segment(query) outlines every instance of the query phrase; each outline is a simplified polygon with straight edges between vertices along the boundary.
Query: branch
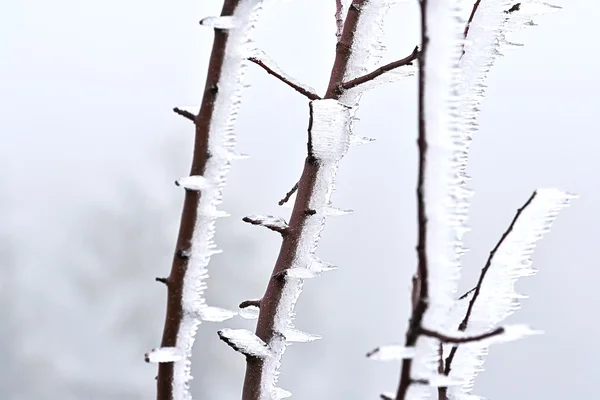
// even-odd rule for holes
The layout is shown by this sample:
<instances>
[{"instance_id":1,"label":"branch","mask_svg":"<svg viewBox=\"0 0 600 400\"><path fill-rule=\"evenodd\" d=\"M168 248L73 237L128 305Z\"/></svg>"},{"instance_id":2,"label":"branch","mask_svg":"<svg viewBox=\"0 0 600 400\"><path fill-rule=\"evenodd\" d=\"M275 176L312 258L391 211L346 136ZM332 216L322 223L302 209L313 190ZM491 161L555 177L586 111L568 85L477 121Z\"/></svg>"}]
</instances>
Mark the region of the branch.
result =
<instances>
[{"instance_id":1,"label":"branch","mask_svg":"<svg viewBox=\"0 0 600 400\"><path fill-rule=\"evenodd\" d=\"M187 360L194 342L195 329L187 330L180 327L196 326L201 315L197 305L202 304L205 273L210 258L214 253L214 225L217 217L207 210L213 210L222 197L222 192L229 167L225 158L208 163L211 152L233 153L230 137L226 135L214 134L232 128L212 116L216 113L235 116L238 107L236 94L243 88L243 83L236 80L220 82L225 70L235 74L245 64L245 59L236 52L227 51L227 49L245 45L248 39L246 35L251 21L254 22L257 11L238 6L244 0L225 0L221 12L222 19L202 20L205 25L211 21L215 22L214 39L206 75L206 82L198 115L194 116L176 107L173 111L187 119L194 120L195 138L190 177L178 181L186 190L177 241L169 275L165 278L168 285L166 312L160 348L150 353L148 357L158 363L157 390L157 400L179 400L189 397L188 388L191 377ZM240 29L231 30L219 28L219 24L235 18ZM203 182L202 176L219 177L210 182ZM172 354L182 354L182 360L175 360ZM187 301L182 301L183 292L188 296ZM235 117L228 120L235 121Z\"/></svg>"},{"instance_id":2,"label":"branch","mask_svg":"<svg viewBox=\"0 0 600 400\"><path fill-rule=\"evenodd\" d=\"M474 292L467 309L465 315L458 328L461 331L465 331L472 313L475 303L480 295L482 284L489 269L496 253L500 247L511 233L523 211L533 202L537 192L534 192L528 199L517 211L507 230L503 233L500 239L491 251L481 272L476 287L463 295L460 299L467 297L470 292ZM454 346L446 359L444 370L444 375L449 375L452 363L457 351L457 346Z\"/></svg>"},{"instance_id":3,"label":"branch","mask_svg":"<svg viewBox=\"0 0 600 400\"><path fill-rule=\"evenodd\" d=\"M293 266L296 271L309 271L306 249L315 247L321 230L323 218L316 210L324 209L328 204L331 191L323 192L329 185L333 185L334 172L337 168L338 159L325 158L322 150L324 146L323 139L318 136L324 134L317 129L328 129L334 135L347 134L347 124L338 129L339 121L335 120L338 113L345 112L344 117L349 121L350 111L340 105L339 101L342 94L339 89L349 65L349 60L360 15L368 0L353 0L346 17L342 35L336 47L336 53L327 90L323 100L311 93L310 111L315 117L309 116L309 139L307 155L302 173L298 183L297 193L290 219L287 233L283 238L278 257L260 305L260 311L255 334L271 347L274 359L281 359L286 346L273 344L277 339L277 334L285 330L291 321L294 305L301 290L287 285L299 285L302 279L281 279ZM260 400L265 390L274 390L274 381L268 379L278 374L278 363L266 362L261 359L248 360L241 400ZM325 121L322 115L326 111L332 111L333 120ZM295 293L292 297L283 293ZM328 156L343 156L337 153ZM349 103L354 104L354 98ZM317 119L317 112L321 113ZM307 248L306 243L311 243Z\"/></svg>"},{"instance_id":4,"label":"branch","mask_svg":"<svg viewBox=\"0 0 600 400\"><path fill-rule=\"evenodd\" d=\"M471 24L477 11L480 4L481 0L476 0L474 4L471 12L464 30L464 39L466 39L468 35L470 27ZM464 49L464 44L463 47Z\"/></svg>"},{"instance_id":5,"label":"branch","mask_svg":"<svg viewBox=\"0 0 600 400\"><path fill-rule=\"evenodd\" d=\"M282 235L286 235L288 228L288 224L283 218L279 217L259 215L251 215L253 216L243 217L242 221L253 225L262 226L270 230L280 233Z\"/></svg>"},{"instance_id":6,"label":"branch","mask_svg":"<svg viewBox=\"0 0 600 400\"><path fill-rule=\"evenodd\" d=\"M260 304L261 300L259 299L254 299L250 300L247 300L243 301L239 304L239 308L243 309L249 307L254 306L260 308Z\"/></svg>"},{"instance_id":7,"label":"branch","mask_svg":"<svg viewBox=\"0 0 600 400\"><path fill-rule=\"evenodd\" d=\"M255 57L251 57L247 59L265 70L268 74L272 75L278 79L282 82L291 87L298 92L302 94L311 100L321 99L321 97L315 93L309 88L300 84L293 82L291 78L278 71L276 67L268 65L266 60Z\"/></svg>"},{"instance_id":8,"label":"branch","mask_svg":"<svg viewBox=\"0 0 600 400\"><path fill-rule=\"evenodd\" d=\"M429 330L425 328L421 327L420 329L420 333L425 336L431 337L439 340L443 343L463 344L481 341L489 338L503 334L506 330L502 327L499 327L491 331L482 334L470 336L460 337L454 337L437 332Z\"/></svg>"},{"instance_id":9,"label":"branch","mask_svg":"<svg viewBox=\"0 0 600 400\"><path fill-rule=\"evenodd\" d=\"M336 0L336 10L335 14L336 22L336 36L338 41L341 39L344 26L343 13L343 7L342 0Z\"/></svg>"},{"instance_id":10,"label":"branch","mask_svg":"<svg viewBox=\"0 0 600 400\"><path fill-rule=\"evenodd\" d=\"M429 40L427 26L427 0L421 0L421 51L417 53L419 58L419 69L418 120L418 156L417 203L418 235L417 249L418 263L416 279L413 283L413 307L405 342L405 347L414 347L419 336L424 315L427 310L429 301L428 262L426 249L427 231L427 219L425 199L425 174L427 154L427 142L425 118L425 87L426 55L428 50ZM396 400L405 400L408 389L412 382L411 373L412 359L405 359L402 363L400 380L396 396ZM419 289L414 289L417 285Z\"/></svg>"},{"instance_id":11,"label":"branch","mask_svg":"<svg viewBox=\"0 0 600 400\"><path fill-rule=\"evenodd\" d=\"M196 116L192 113L186 110L181 109L177 107L175 107L174 109L173 107L173 112L193 122L195 122L195 120Z\"/></svg>"},{"instance_id":12,"label":"branch","mask_svg":"<svg viewBox=\"0 0 600 400\"><path fill-rule=\"evenodd\" d=\"M402 59L392 62L381 67L367 74L343 83L341 87L346 90L350 89L365 83L373 80L387 72L391 71L402 66L411 65L413 61L417 60L419 53L419 48L420 47L416 46L413 51L410 55Z\"/></svg>"},{"instance_id":13,"label":"branch","mask_svg":"<svg viewBox=\"0 0 600 400\"><path fill-rule=\"evenodd\" d=\"M291 190L287 192L285 196L278 202L278 205L281 206L285 204L297 190L298 188L298 182L295 182L297 183L293 186Z\"/></svg>"}]
</instances>

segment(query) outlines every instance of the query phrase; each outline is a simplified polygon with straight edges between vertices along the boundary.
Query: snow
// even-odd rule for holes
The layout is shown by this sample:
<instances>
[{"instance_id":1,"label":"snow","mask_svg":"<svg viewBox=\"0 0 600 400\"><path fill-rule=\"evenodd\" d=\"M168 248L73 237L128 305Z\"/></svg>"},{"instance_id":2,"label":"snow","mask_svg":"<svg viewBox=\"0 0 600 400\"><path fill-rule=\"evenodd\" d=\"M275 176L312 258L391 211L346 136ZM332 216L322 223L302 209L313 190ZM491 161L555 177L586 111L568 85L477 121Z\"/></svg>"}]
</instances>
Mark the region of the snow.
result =
<instances>
[{"instance_id":1,"label":"snow","mask_svg":"<svg viewBox=\"0 0 600 400\"><path fill-rule=\"evenodd\" d=\"M174 182L176 185L188 190L197 191L203 190L211 187L211 181L202 176L196 175L193 176L183 177Z\"/></svg>"},{"instance_id":2,"label":"snow","mask_svg":"<svg viewBox=\"0 0 600 400\"><path fill-rule=\"evenodd\" d=\"M231 29L235 28L238 24L237 19L233 16L212 16L203 18L200 22L200 25L212 28L219 29Z\"/></svg>"},{"instance_id":3,"label":"snow","mask_svg":"<svg viewBox=\"0 0 600 400\"><path fill-rule=\"evenodd\" d=\"M465 333L470 334L491 330L519 308L519 299L523 297L515 291L515 284L519 278L535 274L530 257L534 250L536 242L548 232L558 213L568 205L575 196L553 188L537 189L531 203L523 210L512 231L498 248L482 283L479 295L474 305ZM456 396L470 394L477 372L481 370L488 350L488 344L477 346L459 346L452 364L451 375L468 382L462 387L454 388L449 393ZM524 326L506 326L507 332L491 341L501 341L537 333Z\"/></svg>"},{"instance_id":4,"label":"snow","mask_svg":"<svg viewBox=\"0 0 600 400\"><path fill-rule=\"evenodd\" d=\"M328 208L327 206L325 212L327 216L340 216L352 214L354 211L351 209L342 209L335 207L333 207L329 206Z\"/></svg>"},{"instance_id":5,"label":"snow","mask_svg":"<svg viewBox=\"0 0 600 400\"><path fill-rule=\"evenodd\" d=\"M243 308L238 312L239 316L245 319L253 320L258 318L260 310L259 307L255 306L250 306Z\"/></svg>"},{"instance_id":6,"label":"snow","mask_svg":"<svg viewBox=\"0 0 600 400\"><path fill-rule=\"evenodd\" d=\"M282 332L285 338L289 342L297 342L301 343L314 341L322 338L320 335L312 334L305 332L299 330L294 328L289 328Z\"/></svg>"},{"instance_id":7,"label":"snow","mask_svg":"<svg viewBox=\"0 0 600 400\"><path fill-rule=\"evenodd\" d=\"M203 294L206 287L207 269L211 256L220 252L214 243L215 225L216 219L225 215L216 209L222 202L222 193L232 161L239 156L235 152L236 138L234 130L241 102L242 93L245 88L244 81L248 65L247 58L251 55L250 46L251 35L263 5L263 0L240 0L232 17L211 17L201 20L202 25L220 29L230 29L223 59L221 78L218 83L219 90L214 103L214 110L210 123L208 150L211 156L207 161L202 177L189 177L178 180L179 185L189 190L203 190L198 206L187 267L182 288L182 302L183 314L180 323L175 347L185 356L174 364L173 391L172 400L191 400L188 382L192 379L190 358L197 328L201 321L202 311L210 319L220 319L224 317L224 312L217 313L215 308L210 309L207 315Z\"/></svg>"},{"instance_id":8,"label":"snow","mask_svg":"<svg viewBox=\"0 0 600 400\"><path fill-rule=\"evenodd\" d=\"M218 331L219 337L237 351L238 351L245 355L262 358L267 357L271 355L269 348L262 340L251 331L244 329L234 329L226 328Z\"/></svg>"},{"instance_id":9,"label":"snow","mask_svg":"<svg viewBox=\"0 0 600 400\"><path fill-rule=\"evenodd\" d=\"M414 347L407 347L400 345L384 345L386 346L381 346L368 353L367 356L369 359L379 361L399 361L405 359L411 359L415 356L415 351Z\"/></svg>"},{"instance_id":10,"label":"snow","mask_svg":"<svg viewBox=\"0 0 600 400\"><path fill-rule=\"evenodd\" d=\"M199 309L200 318L202 321L221 322L233 318L237 313L233 311L227 309L216 307L207 306Z\"/></svg>"},{"instance_id":11,"label":"snow","mask_svg":"<svg viewBox=\"0 0 600 400\"><path fill-rule=\"evenodd\" d=\"M154 349L145 355L146 362L153 363L161 363L174 362L179 361L185 358L185 354L182 353L178 348L174 347L163 347Z\"/></svg>"}]
</instances>

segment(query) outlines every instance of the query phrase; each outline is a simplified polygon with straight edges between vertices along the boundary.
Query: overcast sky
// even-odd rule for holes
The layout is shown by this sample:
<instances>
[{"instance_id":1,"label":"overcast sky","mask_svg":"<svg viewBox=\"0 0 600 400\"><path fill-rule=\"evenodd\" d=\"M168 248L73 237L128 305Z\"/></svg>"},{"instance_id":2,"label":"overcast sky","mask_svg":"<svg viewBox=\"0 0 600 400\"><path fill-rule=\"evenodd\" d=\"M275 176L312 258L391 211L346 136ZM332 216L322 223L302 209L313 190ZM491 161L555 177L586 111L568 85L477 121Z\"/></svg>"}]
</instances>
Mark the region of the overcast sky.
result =
<instances>
[{"instance_id":1,"label":"overcast sky","mask_svg":"<svg viewBox=\"0 0 600 400\"><path fill-rule=\"evenodd\" d=\"M174 106L199 104L212 34L197 21L219 11L221 2L211 0L153 1L4 0L0 17L0 198L12 208L9 224L34 258L53 248L55 238L67 234L62 223L70 212L116 196L123 177L146 182L149 199L181 195L168 179L156 176L156 150L170 141L182 144L176 154L189 160L192 126L169 111ZM518 208L536 187L553 186L579 194L581 198L559 216L552 231L539 245L533 260L540 273L519 283L520 290L531 296L511 320L530 324L547 334L492 348L484 373L477 379L477 393L496 400L592 398L596 392L597 351L594 340L600 333L596 304L600 303L597 246L600 222L600 202L597 122L600 61L597 42L600 5L592 0L561 0L563 11L537 19L538 25L517 36L526 47L510 50L493 68L481 119L481 129L473 142L469 167L475 194L471 209L470 253L465 258L465 287L470 286L489 252ZM338 207L355 209L355 215L329 221L318 253L341 269L307 284L298 305L297 327L325 335L320 342L292 346L285 355L281 383L299 399L335 398L366 399L396 388L399 371L397 364L378 364L364 359L364 353L377 345L402 340L408 316L408 283L415 266L416 81L411 79L372 91L362 101L357 133L378 139L373 145L352 149L341 165L334 201ZM252 157L233 166L225 194L234 222L251 213L289 213L275 204L299 177L306 147L307 100L252 65L238 126L239 149ZM335 47L333 0L289 0L277 2L265 12L255 39L286 71L323 92ZM417 42L416 3L397 6L388 18L386 62L406 56ZM262 274L255 279L263 289L278 250L278 238L240 223L226 224L232 235L256 235L256 255L248 258ZM229 381L240 386L244 359L223 346L219 357L229 358L237 365ZM225 290L226 280L217 271L208 292ZM231 275L244 265L227 264L227 247L222 260ZM59 266L47 265L47 274L60 281ZM247 293L231 293L231 306L244 299ZM303 382L294 378L294 371L302 371ZM153 386L152 372L148 372L148 386ZM200 329L215 330L214 325L203 325Z\"/></svg>"}]
</instances>

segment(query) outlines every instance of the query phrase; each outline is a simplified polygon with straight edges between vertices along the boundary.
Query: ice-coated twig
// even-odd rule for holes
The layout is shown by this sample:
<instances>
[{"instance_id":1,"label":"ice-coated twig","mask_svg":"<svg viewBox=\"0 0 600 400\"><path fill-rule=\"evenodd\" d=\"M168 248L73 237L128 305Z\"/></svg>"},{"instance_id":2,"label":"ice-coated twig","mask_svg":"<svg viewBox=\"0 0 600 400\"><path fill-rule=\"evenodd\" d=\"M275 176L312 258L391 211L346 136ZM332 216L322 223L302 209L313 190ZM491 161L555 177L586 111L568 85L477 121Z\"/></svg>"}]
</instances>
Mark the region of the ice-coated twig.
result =
<instances>
[{"instance_id":1,"label":"ice-coated twig","mask_svg":"<svg viewBox=\"0 0 600 400\"><path fill-rule=\"evenodd\" d=\"M259 66L269 74L272 75L284 83L311 100L321 99L314 89L298 82L293 78L278 67L276 63L269 59L265 53L259 50L255 50L253 56L248 60Z\"/></svg>"},{"instance_id":2,"label":"ice-coated twig","mask_svg":"<svg viewBox=\"0 0 600 400\"><path fill-rule=\"evenodd\" d=\"M344 90L341 84L364 74L376 67L382 47L379 42L384 17L392 2L386 0L374 2L365 0L353 0L347 13L341 38L338 43L329 83L324 99L311 100L309 107L309 119L307 155L290 218L288 233L284 236L277 261L261 302L256 334L271 348L272 356L258 360L248 360L242 396L242 400L268 400L274 397L282 356L288 344L285 340L285 332L293 326L295 304L301 292L304 280L301 276L314 275L314 270L326 270L325 264L315 261L315 253L325 221L327 208L331 206L331 196L334 189L335 178L339 162L349 148L352 134L351 130L361 93L360 87Z\"/></svg>"},{"instance_id":3,"label":"ice-coated twig","mask_svg":"<svg viewBox=\"0 0 600 400\"><path fill-rule=\"evenodd\" d=\"M195 122L195 120L196 116L192 113L189 111L176 107L174 109L173 107L173 112L193 122Z\"/></svg>"},{"instance_id":4,"label":"ice-coated twig","mask_svg":"<svg viewBox=\"0 0 600 400\"><path fill-rule=\"evenodd\" d=\"M298 182L296 182L296 183L286 194L278 203L279 206L283 206L284 204L288 202L292 195L297 191L298 187Z\"/></svg>"},{"instance_id":5,"label":"ice-coated twig","mask_svg":"<svg viewBox=\"0 0 600 400\"><path fill-rule=\"evenodd\" d=\"M456 195L461 183L458 179L460 163L456 161L462 142L456 140L450 115L453 99L451 94L456 82L454 68L460 56L461 32L459 2L421 0L421 49L418 54L419 73L418 112L418 140L417 217L418 221L417 254L417 271L412 294L413 307L405 339L405 347L415 347L415 357L403 360L396 396L397 400L428 397L429 389L422 385L413 385L414 381L437 375L439 368L439 340L423 334L423 325L437 331L442 329L453 304L459 270L456 253L456 247L462 234L464 212L460 206L461 196Z\"/></svg>"},{"instance_id":6,"label":"ice-coated twig","mask_svg":"<svg viewBox=\"0 0 600 400\"><path fill-rule=\"evenodd\" d=\"M220 17L203 19L201 24L214 28L214 39L202 101L195 120L195 144L190 176L178 180L178 184L186 189L176 249L169 276L161 281L167 284L167 308L160 349L175 349L183 358L169 362L158 362L157 400L191 400L188 383L192 379L190 359L196 331L203 318L214 320L222 320L233 313L207 306L202 295L206 287L207 269L211 256L219 252L214 242L215 224L217 218L225 215L216 208L222 201L222 193L232 160L236 158L234 128L239 110L251 50L248 45L262 7L263 0L224 0ZM191 116L185 112L179 113L187 118Z\"/></svg>"},{"instance_id":7,"label":"ice-coated twig","mask_svg":"<svg viewBox=\"0 0 600 400\"><path fill-rule=\"evenodd\" d=\"M470 333L490 329L505 319L518 308L520 295L515 291L515 283L521 277L533 275L536 271L532 267L530 257L534 250L536 242L548 232L558 213L576 196L551 188L536 190L518 210L508 227L490 253L482 270L462 320L458 326L459 331ZM444 373L465 380L465 385L447 389L452 396L466 395L471 392L475 376L482 367L487 350L487 346L472 348L453 346L445 360Z\"/></svg>"},{"instance_id":8,"label":"ice-coated twig","mask_svg":"<svg viewBox=\"0 0 600 400\"><path fill-rule=\"evenodd\" d=\"M395 361L399 360L408 359L414 357L415 349L399 345L389 345L378 347L370 351L366 355L366 357L373 360L382 361Z\"/></svg>"},{"instance_id":9,"label":"ice-coated twig","mask_svg":"<svg viewBox=\"0 0 600 400\"><path fill-rule=\"evenodd\" d=\"M285 235L288 228L288 224L283 218L266 215L253 215L242 218L242 221L253 225L262 226L268 229L281 234L281 235Z\"/></svg>"},{"instance_id":10,"label":"ice-coated twig","mask_svg":"<svg viewBox=\"0 0 600 400\"><path fill-rule=\"evenodd\" d=\"M346 82L342 83L342 88L346 90L350 89L365 83L373 80L387 72L391 71L397 68L408 65L412 65L413 62L417 60L419 52L418 45L410 55L402 59L392 62L380 67L373 71L365 75L358 77Z\"/></svg>"},{"instance_id":11,"label":"ice-coated twig","mask_svg":"<svg viewBox=\"0 0 600 400\"><path fill-rule=\"evenodd\" d=\"M264 358L270 356L270 351L266 343L263 341L251 331L244 329L233 329L225 328L217 332L220 339L229 345L233 349L243 354L248 357L257 358Z\"/></svg>"},{"instance_id":12,"label":"ice-coated twig","mask_svg":"<svg viewBox=\"0 0 600 400\"><path fill-rule=\"evenodd\" d=\"M344 7L343 0L335 0L336 6L335 16L336 22L336 36L338 40L339 41L342 35L342 33L344 25L344 20L343 16L344 12Z\"/></svg>"},{"instance_id":13,"label":"ice-coated twig","mask_svg":"<svg viewBox=\"0 0 600 400\"><path fill-rule=\"evenodd\" d=\"M438 332L421 327L419 330L419 334L426 336L437 339L443 343L463 344L466 343L479 342L484 340L495 336L502 335L505 331L504 327L500 327L490 331L476 335L470 336L464 336L460 337L456 336L450 336L446 334Z\"/></svg>"}]
</instances>

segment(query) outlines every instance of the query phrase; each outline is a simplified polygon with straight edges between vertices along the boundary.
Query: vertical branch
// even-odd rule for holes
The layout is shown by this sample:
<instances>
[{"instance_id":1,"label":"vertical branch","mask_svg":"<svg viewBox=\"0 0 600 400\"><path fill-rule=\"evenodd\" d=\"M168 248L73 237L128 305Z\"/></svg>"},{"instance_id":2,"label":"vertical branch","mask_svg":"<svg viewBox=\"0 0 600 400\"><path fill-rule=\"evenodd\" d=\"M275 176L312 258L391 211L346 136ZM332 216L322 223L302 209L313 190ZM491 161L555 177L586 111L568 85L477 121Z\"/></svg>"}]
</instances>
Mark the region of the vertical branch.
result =
<instances>
[{"instance_id":1,"label":"vertical branch","mask_svg":"<svg viewBox=\"0 0 600 400\"><path fill-rule=\"evenodd\" d=\"M418 137L417 141L419 157L418 162L417 198L418 238L417 249L418 264L416 277L413 281L414 303L405 340L405 347L414 347L418 338L423 318L428 306L428 266L426 250L427 230L426 204L424 196L425 172L427 156L427 142L425 118L425 94L426 56L429 43L426 15L427 0L421 0L421 49L419 53L418 88ZM411 382L411 375L412 359L404 359L402 363L400 381L396 396L397 400L404 400Z\"/></svg>"},{"instance_id":2,"label":"vertical branch","mask_svg":"<svg viewBox=\"0 0 600 400\"><path fill-rule=\"evenodd\" d=\"M176 183L185 189L185 195L178 236L170 273L168 277L158 279L168 288L165 323L160 348L155 349L146 355L146 361L158 363L157 400L183 400L189 398L190 358L196 330L202 319L216 320L212 314L217 308L206 307L203 297L204 285L202 281L206 278L206 268L212 255L218 253L213 240L215 221L221 214L216 209L222 198L222 191L230 161L235 158L234 148L235 142L234 129L247 62L241 46L247 41L256 19L262 0L225 0L219 17L204 18L200 24L214 29L214 38L201 105L198 115L194 116L195 140L190 176L181 179Z\"/></svg>"}]
</instances>

